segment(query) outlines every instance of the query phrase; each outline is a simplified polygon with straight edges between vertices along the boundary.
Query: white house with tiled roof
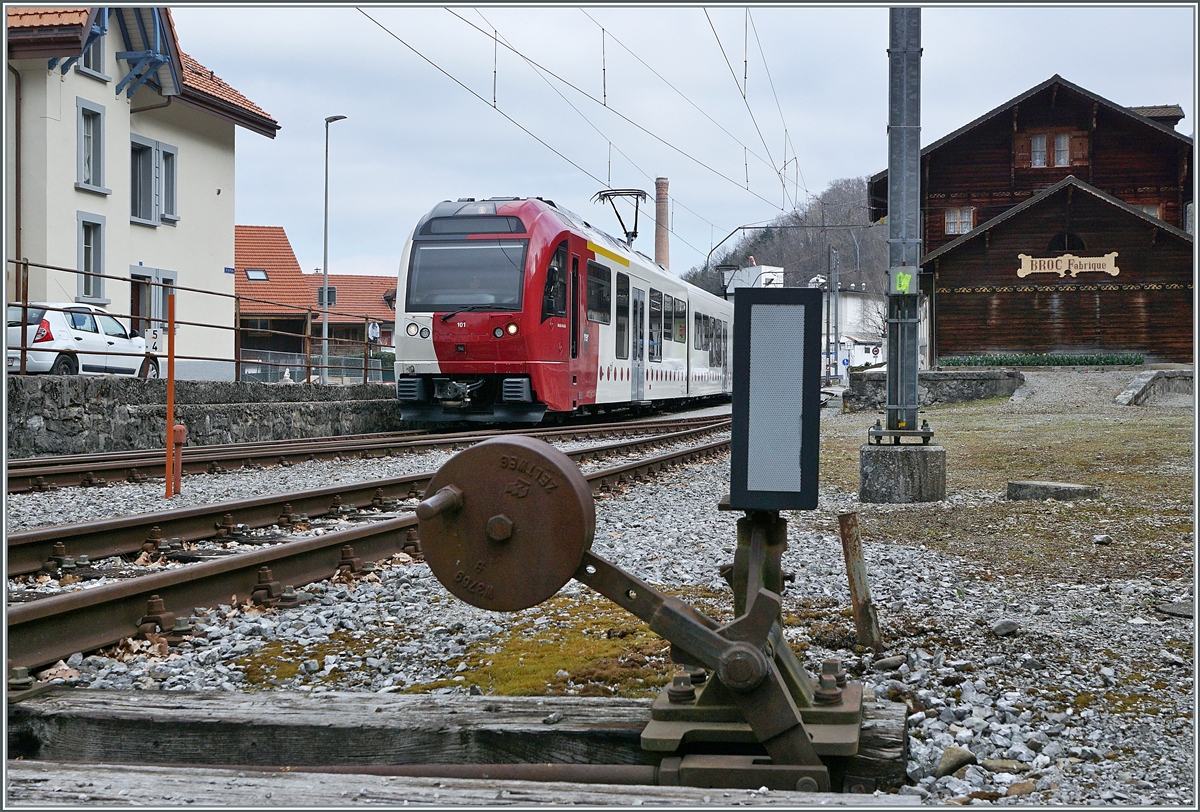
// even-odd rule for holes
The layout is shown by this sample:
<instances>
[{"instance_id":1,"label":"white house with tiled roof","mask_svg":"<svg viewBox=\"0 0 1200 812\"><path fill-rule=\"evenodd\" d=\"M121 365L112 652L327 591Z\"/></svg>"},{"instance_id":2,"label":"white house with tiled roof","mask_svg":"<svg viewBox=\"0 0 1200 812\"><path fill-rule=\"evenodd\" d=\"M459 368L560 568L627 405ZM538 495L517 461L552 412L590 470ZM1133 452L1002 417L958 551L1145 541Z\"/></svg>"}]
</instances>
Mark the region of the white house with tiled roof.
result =
<instances>
[{"instance_id":1,"label":"white house with tiled roof","mask_svg":"<svg viewBox=\"0 0 1200 812\"><path fill-rule=\"evenodd\" d=\"M166 317L164 285L176 288L176 320L234 327L235 193L235 127L273 138L280 126L269 114L182 51L168 8L7 8L5 172L6 194L5 259L89 272L96 276L35 267L29 269L28 298L32 301L97 303L142 331ZM191 325L177 326L177 375L182 378L233 379L233 330ZM13 263L7 262L7 301L17 301L19 294Z\"/></svg>"}]
</instances>

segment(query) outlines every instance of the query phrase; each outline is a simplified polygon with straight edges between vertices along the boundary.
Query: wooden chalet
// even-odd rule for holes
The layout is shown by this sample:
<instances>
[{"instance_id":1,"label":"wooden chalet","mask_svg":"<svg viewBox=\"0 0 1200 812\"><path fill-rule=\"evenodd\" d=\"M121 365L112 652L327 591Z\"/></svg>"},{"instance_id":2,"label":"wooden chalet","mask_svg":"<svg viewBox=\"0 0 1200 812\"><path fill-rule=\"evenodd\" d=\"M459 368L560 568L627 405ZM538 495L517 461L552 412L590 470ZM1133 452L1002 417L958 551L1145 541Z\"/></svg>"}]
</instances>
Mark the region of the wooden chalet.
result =
<instances>
[{"instance_id":1,"label":"wooden chalet","mask_svg":"<svg viewBox=\"0 0 1200 812\"><path fill-rule=\"evenodd\" d=\"M1149 361L1193 362L1193 236L1187 231L1192 204L1193 139L1174 130L1183 113L1177 105L1125 108L1055 76L924 148L920 154L924 249L920 290L930 298L932 358L989 353L1043 353L1138 352ZM872 177L868 190L873 221L887 215L887 171Z\"/></svg>"}]
</instances>

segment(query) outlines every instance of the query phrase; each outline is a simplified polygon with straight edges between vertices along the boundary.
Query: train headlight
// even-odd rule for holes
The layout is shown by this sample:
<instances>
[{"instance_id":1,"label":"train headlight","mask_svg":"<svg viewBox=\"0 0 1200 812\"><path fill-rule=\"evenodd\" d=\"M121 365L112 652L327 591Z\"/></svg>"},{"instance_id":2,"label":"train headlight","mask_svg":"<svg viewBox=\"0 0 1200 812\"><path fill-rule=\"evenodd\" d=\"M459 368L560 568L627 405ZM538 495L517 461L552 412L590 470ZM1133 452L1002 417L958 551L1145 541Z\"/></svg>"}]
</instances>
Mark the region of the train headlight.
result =
<instances>
[{"instance_id":1,"label":"train headlight","mask_svg":"<svg viewBox=\"0 0 1200 812\"><path fill-rule=\"evenodd\" d=\"M510 322L505 329L509 335L516 335L518 332L518 325L514 322Z\"/></svg>"},{"instance_id":2,"label":"train headlight","mask_svg":"<svg viewBox=\"0 0 1200 812\"><path fill-rule=\"evenodd\" d=\"M415 336L418 334L419 326L415 322L411 322L406 326L406 331L409 336Z\"/></svg>"},{"instance_id":3,"label":"train headlight","mask_svg":"<svg viewBox=\"0 0 1200 812\"><path fill-rule=\"evenodd\" d=\"M504 330L500 327L496 327L493 331L494 338L501 338L504 334Z\"/></svg>"},{"instance_id":4,"label":"train headlight","mask_svg":"<svg viewBox=\"0 0 1200 812\"><path fill-rule=\"evenodd\" d=\"M423 340L430 336L430 332L429 328L420 328L420 336Z\"/></svg>"}]
</instances>

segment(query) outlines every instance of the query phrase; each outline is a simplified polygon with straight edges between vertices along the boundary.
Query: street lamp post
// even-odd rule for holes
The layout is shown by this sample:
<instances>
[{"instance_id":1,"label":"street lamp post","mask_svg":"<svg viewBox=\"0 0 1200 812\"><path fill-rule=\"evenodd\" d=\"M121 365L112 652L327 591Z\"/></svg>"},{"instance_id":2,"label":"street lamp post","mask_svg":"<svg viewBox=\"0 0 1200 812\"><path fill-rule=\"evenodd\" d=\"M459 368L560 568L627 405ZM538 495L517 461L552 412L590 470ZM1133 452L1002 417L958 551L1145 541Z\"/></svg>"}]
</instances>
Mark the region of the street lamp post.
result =
<instances>
[{"instance_id":1,"label":"street lamp post","mask_svg":"<svg viewBox=\"0 0 1200 812\"><path fill-rule=\"evenodd\" d=\"M324 220L323 253L322 337L322 357L321 380L323 384L328 383L328 317L329 297L328 274L328 185L329 173L328 169L329 145L329 125L334 122L344 120L347 116L337 115L325 118L325 154L324 177Z\"/></svg>"}]
</instances>

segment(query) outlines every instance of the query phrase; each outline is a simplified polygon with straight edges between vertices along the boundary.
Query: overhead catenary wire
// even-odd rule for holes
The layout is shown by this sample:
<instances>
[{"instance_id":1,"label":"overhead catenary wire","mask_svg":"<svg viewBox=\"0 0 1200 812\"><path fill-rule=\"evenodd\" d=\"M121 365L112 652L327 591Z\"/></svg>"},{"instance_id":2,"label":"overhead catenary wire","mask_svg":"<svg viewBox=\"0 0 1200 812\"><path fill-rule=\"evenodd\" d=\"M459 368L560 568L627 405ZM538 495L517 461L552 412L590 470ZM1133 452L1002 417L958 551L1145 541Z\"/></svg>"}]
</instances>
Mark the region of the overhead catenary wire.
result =
<instances>
[{"instance_id":1,"label":"overhead catenary wire","mask_svg":"<svg viewBox=\"0 0 1200 812\"><path fill-rule=\"evenodd\" d=\"M743 188L740 182L699 159L610 106L606 105L599 99L518 50L510 44L501 42L508 49L569 88L597 104L603 106L624 121L685 158L739 188ZM453 9L447 8L448 12L484 35L490 36L486 31L474 23L458 14ZM744 190L773 208L777 208L777 204L752 190ZM377 25L384 26L371 18ZM405 43L405 45L416 52L413 48Z\"/></svg>"},{"instance_id":2,"label":"overhead catenary wire","mask_svg":"<svg viewBox=\"0 0 1200 812\"><path fill-rule=\"evenodd\" d=\"M747 7L747 17L753 31L771 91L777 106L784 132L783 154L784 162L780 172L781 183L784 187L784 193L786 198L786 168L788 164L787 149L790 139L789 130L778 95L775 89L763 47L752 15ZM811 194L804 182L797 155L793 143L792 152L795 162L798 178L806 193ZM792 201L793 206L798 198L798 192Z\"/></svg>"},{"instance_id":3,"label":"overhead catenary wire","mask_svg":"<svg viewBox=\"0 0 1200 812\"><path fill-rule=\"evenodd\" d=\"M777 175L782 171L775 163L769 147L750 106L744 88L739 85L746 108L757 133L763 145L773 169ZM735 86L739 84L731 66L723 45L707 10L703 9L719 47L735 82ZM747 192L750 187L747 183Z\"/></svg>"},{"instance_id":4,"label":"overhead catenary wire","mask_svg":"<svg viewBox=\"0 0 1200 812\"><path fill-rule=\"evenodd\" d=\"M611 155L614 145L607 135L552 84L545 76L540 68L532 61L517 51L513 49L547 84L556 94L598 134L608 142L608 180L605 188L611 188ZM638 171L649 180L653 180L652 176L643 169L618 147L614 148ZM506 38L500 38L497 30L478 9L474 10L495 33L497 40L503 40L507 47L511 47ZM668 229L679 241L699 254L701 250L692 245L672 230ZM705 222L710 222L698 214L696 216ZM654 221L654 217L648 214L651 220Z\"/></svg>"},{"instance_id":5,"label":"overhead catenary wire","mask_svg":"<svg viewBox=\"0 0 1200 812\"><path fill-rule=\"evenodd\" d=\"M744 148L759 161L774 169L771 163L753 150L749 150L748 146L729 130L682 91L679 89L611 32L606 30L596 19L589 14L586 9L580 8L580 12L604 32L607 38L611 38L644 67L736 143Z\"/></svg>"},{"instance_id":6,"label":"overhead catenary wire","mask_svg":"<svg viewBox=\"0 0 1200 812\"><path fill-rule=\"evenodd\" d=\"M361 8L356 8L360 13L431 66L461 87L473 96L487 105L487 100L465 84L423 54ZM604 182L539 137L519 122L497 107L492 108L507 120L522 131L599 184Z\"/></svg>"}]
</instances>

